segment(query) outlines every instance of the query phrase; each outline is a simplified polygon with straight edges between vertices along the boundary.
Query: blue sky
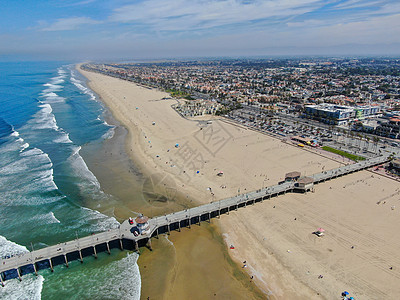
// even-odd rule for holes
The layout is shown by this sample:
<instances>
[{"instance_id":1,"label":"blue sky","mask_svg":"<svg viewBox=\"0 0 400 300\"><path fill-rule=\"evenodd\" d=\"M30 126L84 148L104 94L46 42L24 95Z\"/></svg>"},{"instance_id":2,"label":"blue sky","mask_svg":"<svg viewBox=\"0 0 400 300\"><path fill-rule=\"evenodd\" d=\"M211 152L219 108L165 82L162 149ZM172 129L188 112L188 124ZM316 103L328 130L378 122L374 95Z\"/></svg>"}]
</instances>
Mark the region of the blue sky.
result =
<instances>
[{"instance_id":1,"label":"blue sky","mask_svg":"<svg viewBox=\"0 0 400 300\"><path fill-rule=\"evenodd\" d=\"M62 1L26 0L22 1L0 0L0 60L15 59L114 60L125 59L206 56L301 55L400 55L400 0L209 0L107 0L78 0Z\"/></svg>"}]
</instances>

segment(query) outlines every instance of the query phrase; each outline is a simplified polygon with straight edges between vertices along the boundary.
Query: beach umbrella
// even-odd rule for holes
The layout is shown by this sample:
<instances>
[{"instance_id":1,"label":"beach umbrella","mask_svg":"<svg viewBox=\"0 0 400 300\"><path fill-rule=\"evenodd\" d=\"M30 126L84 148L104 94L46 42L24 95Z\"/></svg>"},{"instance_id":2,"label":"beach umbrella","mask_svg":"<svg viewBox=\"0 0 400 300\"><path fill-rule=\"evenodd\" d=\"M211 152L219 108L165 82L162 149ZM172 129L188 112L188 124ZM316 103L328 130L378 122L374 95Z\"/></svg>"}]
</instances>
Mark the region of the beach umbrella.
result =
<instances>
[{"instance_id":1,"label":"beach umbrella","mask_svg":"<svg viewBox=\"0 0 400 300\"><path fill-rule=\"evenodd\" d=\"M351 297L348 299L353 300L354 300L354 297Z\"/></svg>"},{"instance_id":2,"label":"beach umbrella","mask_svg":"<svg viewBox=\"0 0 400 300\"><path fill-rule=\"evenodd\" d=\"M318 228L317 231L322 232L326 231L322 228Z\"/></svg>"}]
</instances>

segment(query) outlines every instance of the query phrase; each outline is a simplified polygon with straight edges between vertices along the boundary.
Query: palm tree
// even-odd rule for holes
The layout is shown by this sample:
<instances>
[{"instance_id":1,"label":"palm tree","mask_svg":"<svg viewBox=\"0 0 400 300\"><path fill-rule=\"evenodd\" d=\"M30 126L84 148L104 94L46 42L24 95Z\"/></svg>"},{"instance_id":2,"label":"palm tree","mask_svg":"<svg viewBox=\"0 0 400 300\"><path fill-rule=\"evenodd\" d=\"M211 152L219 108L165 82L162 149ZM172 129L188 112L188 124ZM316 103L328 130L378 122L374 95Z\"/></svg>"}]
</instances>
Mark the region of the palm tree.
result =
<instances>
[{"instance_id":1,"label":"palm tree","mask_svg":"<svg viewBox=\"0 0 400 300\"><path fill-rule=\"evenodd\" d=\"M365 139L367 144L367 152L369 149L369 143L370 139L369 136L365 135Z\"/></svg>"},{"instance_id":2,"label":"palm tree","mask_svg":"<svg viewBox=\"0 0 400 300\"><path fill-rule=\"evenodd\" d=\"M357 133L356 136L358 141L358 145L359 151L361 151L361 147L362 135L359 133Z\"/></svg>"},{"instance_id":3,"label":"palm tree","mask_svg":"<svg viewBox=\"0 0 400 300\"><path fill-rule=\"evenodd\" d=\"M373 137L373 141L375 145L375 153L377 149L378 148L378 144L380 140L379 137L375 136Z\"/></svg>"},{"instance_id":4,"label":"palm tree","mask_svg":"<svg viewBox=\"0 0 400 300\"><path fill-rule=\"evenodd\" d=\"M353 142L354 134L352 131L349 131L350 140L349 141L350 146L352 146Z\"/></svg>"}]
</instances>

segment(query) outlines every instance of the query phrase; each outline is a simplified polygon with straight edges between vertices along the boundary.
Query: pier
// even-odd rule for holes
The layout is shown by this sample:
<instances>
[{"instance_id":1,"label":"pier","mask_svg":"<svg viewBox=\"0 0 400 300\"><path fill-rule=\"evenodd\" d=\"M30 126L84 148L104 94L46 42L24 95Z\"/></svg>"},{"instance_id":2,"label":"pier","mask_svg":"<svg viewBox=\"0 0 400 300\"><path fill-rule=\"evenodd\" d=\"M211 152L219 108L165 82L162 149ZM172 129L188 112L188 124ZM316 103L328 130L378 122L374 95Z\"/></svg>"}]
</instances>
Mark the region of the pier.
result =
<instances>
[{"instance_id":1,"label":"pier","mask_svg":"<svg viewBox=\"0 0 400 300\"><path fill-rule=\"evenodd\" d=\"M290 192L306 192L313 189L314 185L381 164L387 162L390 158L381 156L352 164L310 175L303 181L307 185L301 184L301 177L296 181L285 181L278 184L247 193L202 205L166 215L155 217L146 221L145 230L138 234L136 225L126 220L117 228L110 229L106 231L33 251L6 258L0 260L0 280L3 287L5 281L12 278L17 278L21 281L23 275L30 273L38 274L38 270L47 269L54 270L54 266L62 264L68 267L70 261L77 260L83 263L85 257L90 256L97 258L97 252L106 252L111 253L111 249L115 248L139 251L139 247L146 245L151 249L151 238L175 230L180 231L182 227L189 227L200 224L205 221L211 222L211 218L219 218L221 214L227 214L231 211L266 200Z\"/></svg>"}]
</instances>

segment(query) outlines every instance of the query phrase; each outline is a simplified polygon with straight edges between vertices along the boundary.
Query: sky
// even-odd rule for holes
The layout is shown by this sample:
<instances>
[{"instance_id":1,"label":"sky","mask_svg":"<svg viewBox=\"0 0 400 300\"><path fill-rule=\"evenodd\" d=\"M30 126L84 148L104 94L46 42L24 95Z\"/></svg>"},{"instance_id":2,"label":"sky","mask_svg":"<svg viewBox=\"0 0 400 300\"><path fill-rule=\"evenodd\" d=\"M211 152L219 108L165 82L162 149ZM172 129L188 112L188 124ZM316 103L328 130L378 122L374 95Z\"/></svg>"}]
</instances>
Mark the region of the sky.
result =
<instances>
[{"instance_id":1,"label":"sky","mask_svg":"<svg viewBox=\"0 0 400 300\"><path fill-rule=\"evenodd\" d=\"M351 56L379 55L400 56L400 0L131 0L67 0L63 1L47 0L0 0L0 60L125 60L167 58L306 55Z\"/></svg>"}]
</instances>

